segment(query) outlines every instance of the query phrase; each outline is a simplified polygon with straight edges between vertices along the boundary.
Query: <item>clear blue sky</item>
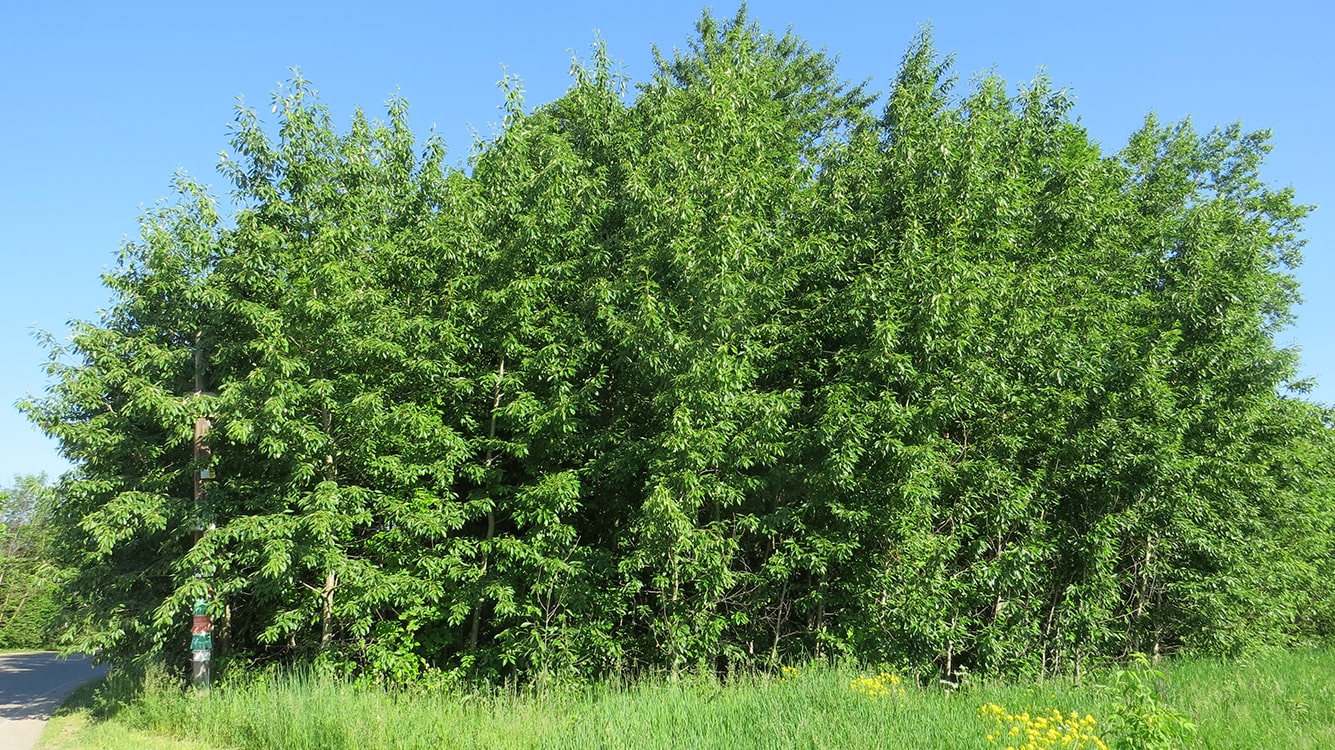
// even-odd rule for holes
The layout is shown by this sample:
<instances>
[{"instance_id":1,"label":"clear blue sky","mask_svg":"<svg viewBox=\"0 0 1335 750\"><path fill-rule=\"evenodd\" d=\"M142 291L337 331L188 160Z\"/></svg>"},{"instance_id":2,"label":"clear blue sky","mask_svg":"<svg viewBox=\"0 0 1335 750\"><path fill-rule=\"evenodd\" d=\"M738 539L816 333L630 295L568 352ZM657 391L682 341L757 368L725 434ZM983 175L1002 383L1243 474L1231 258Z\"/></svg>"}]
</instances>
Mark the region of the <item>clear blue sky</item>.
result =
<instances>
[{"instance_id":1,"label":"clear blue sky","mask_svg":"<svg viewBox=\"0 0 1335 750\"><path fill-rule=\"evenodd\" d=\"M466 157L473 129L487 134L499 117L501 65L523 78L530 106L550 101L565 90L571 51L586 53L597 29L633 80L644 80L650 69L652 43L667 48L684 45L703 6L692 2L447 3L238 2L16 3L8 8L0 34L0 294L0 485L16 473L59 472L67 465L11 405L26 393L44 391L43 352L31 334L37 328L65 337L68 318L92 318L110 299L98 280L125 239L135 237L142 208L169 194L172 174L181 168L226 194L227 187L214 170L238 94L266 113L269 93L299 65L342 123L358 104L374 115L397 89L410 102L413 127L424 134L434 125L458 160ZM1107 151L1118 148L1151 110L1170 121L1190 115L1200 129L1240 120L1247 129L1272 128L1275 148L1264 176L1274 185L1294 185L1301 201L1322 206L1307 222L1306 263L1298 272L1306 299L1298 325L1280 338L1302 348L1304 373L1319 378L1316 401L1335 402L1335 257L1335 42L1335 9L1319 2L983 2L917 3L753 0L751 14L768 28L793 30L812 44L840 55L842 74L883 91L920 23L931 22L939 49L954 52L961 77L992 69L1013 83L1028 81L1040 68L1077 95L1076 115ZM736 5L714 5L717 14L730 17Z\"/></svg>"}]
</instances>

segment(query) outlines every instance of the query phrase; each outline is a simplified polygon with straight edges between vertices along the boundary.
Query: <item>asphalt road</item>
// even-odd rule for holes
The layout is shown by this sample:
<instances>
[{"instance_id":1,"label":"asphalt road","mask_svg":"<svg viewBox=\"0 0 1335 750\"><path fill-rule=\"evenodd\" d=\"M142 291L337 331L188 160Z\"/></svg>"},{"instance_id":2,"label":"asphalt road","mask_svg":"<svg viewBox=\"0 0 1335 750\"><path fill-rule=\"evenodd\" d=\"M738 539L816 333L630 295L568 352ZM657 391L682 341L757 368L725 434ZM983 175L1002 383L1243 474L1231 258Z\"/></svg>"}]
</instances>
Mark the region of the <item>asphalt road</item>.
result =
<instances>
[{"instance_id":1,"label":"asphalt road","mask_svg":"<svg viewBox=\"0 0 1335 750\"><path fill-rule=\"evenodd\" d=\"M30 750L37 742L47 721L65 697L80 685L104 673L105 666L93 667L88 657L76 656L63 659L48 651L0 655L0 750Z\"/></svg>"}]
</instances>

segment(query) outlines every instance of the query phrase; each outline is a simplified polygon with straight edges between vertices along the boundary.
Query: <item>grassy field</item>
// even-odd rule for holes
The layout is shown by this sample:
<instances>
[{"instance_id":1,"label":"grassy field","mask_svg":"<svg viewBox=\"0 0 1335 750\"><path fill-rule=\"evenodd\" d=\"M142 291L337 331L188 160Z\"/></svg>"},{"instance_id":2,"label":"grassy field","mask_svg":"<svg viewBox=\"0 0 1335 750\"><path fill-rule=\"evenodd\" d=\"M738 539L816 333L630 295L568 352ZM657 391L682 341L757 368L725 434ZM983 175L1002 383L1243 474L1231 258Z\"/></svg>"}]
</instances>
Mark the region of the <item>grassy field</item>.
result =
<instances>
[{"instance_id":1,"label":"grassy field","mask_svg":"<svg viewBox=\"0 0 1335 750\"><path fill-rule=\"evenodd\" d=\"M194 696L161 681L144 683L120 676L82 690L49 725L41 750L100 748L247 748L280 750L357 750L435 748L943 748L1002 748L1021 745L1025 737L987 715L989 703L1012 715L1028 712L1031 728L1053 709L1096 720L1092 730L1109 748L1128 747L1126 722L1159 710L1151 724L1175 713L1197 725L1193 740L1172 745L1209 748L1335 748L1335 650L1264 655L1241 662L1187 660L1161 665L1166 681L1138 672L1118 690L1116 672L1096 674L1079 685L1061 679L1035 684L981 683L953 691L841 668L817 667L738 679L723 685L701 680L540 691L439 691L392 692L303 676L253 678L215 689L209 697ZM1098 748L1090 738L1064 744L1039 732L1035 747Z\"/></svg>"}]
</instances>

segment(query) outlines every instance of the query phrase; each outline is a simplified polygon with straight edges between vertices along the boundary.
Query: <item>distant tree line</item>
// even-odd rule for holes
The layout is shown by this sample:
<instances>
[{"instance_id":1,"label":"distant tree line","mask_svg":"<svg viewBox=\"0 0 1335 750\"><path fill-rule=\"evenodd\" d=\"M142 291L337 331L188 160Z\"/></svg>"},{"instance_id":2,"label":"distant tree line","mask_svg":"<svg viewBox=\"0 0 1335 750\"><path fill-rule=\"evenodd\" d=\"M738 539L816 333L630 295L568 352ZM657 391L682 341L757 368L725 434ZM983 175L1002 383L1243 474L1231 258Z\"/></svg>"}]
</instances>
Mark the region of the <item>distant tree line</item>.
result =
<instances>
[{"instance_id":1,"label":"distant tree line","mask_svg":"<svg viewBox=\"0 0 1335 750\"><path fill-rule=\"evenodd\" d=\"M55 493L46 475L16 475L9 487L0 487L0 649L38 649L52 646L60 621L61 603L60 588L66 574L54 561L51 554L51 529L47 522L55 501Z\"/></svg>"},{"instance_id":2,"label":"distant tree line","mask_svg":"<svg viewBox=\"0 0 1335 750\"><path fill-rule=\"evenodd\" d=\"M688 48L664 56L632 96L600 45L560 99L530 110L507 78L503 126L460 167L448 167L440 140L416 141L398 98L380 122L357 112L342 130L299 75L274 96L275 124L241 107L220 168L233 185L234 216L199 184L179 177L177 201L150 210L107 279L115 304L52 349L50 393L25 407L74 464L49 521L56 558L72 571L66 643L120 657L186 653L191 602L208 598L221 645L235 657L316 662L399 680L433 667L494 676L579 678L839 657L976 672L1059 672L1133 651L1226 653L1328 639L1335 625L1332 413L1304 399L1294 353L1274 340L1292 318L1304 205L1259 178L1268 134L1147 121L1120 151L1105 153L1070 114L1071 98L1041 77L1014 92L993 76L962 92L925 33L909 48L884 100L837 77L833 59L792 36L766 33L742 13L726 21L704 15ZM193 502L193 422L212 418L207 499Z\"/></svg>"}]
</instances>

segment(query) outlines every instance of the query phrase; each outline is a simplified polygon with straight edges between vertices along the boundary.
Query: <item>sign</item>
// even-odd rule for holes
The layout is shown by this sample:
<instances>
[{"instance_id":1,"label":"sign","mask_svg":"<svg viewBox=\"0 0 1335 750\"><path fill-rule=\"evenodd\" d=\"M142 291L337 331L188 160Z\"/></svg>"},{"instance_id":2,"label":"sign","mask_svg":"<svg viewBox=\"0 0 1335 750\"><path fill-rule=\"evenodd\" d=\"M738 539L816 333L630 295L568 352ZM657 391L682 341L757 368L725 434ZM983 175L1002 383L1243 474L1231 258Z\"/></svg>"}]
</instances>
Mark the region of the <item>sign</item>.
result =
<instances>
[{"instance_id":1,"label":"sign","mask_svg":"<svg viewBox=\"0 0 1335 750\"><path fill-rule=\"evenodd\" d=\"M207 610L207 600L197 599L194 605L192 617L191 640L191 648L195 656L194 661L200 661L197 654L212 649L212 619Z\"/></svg>"}]
</instances>

